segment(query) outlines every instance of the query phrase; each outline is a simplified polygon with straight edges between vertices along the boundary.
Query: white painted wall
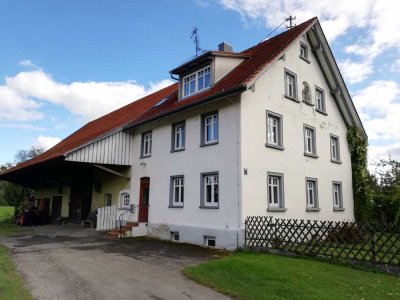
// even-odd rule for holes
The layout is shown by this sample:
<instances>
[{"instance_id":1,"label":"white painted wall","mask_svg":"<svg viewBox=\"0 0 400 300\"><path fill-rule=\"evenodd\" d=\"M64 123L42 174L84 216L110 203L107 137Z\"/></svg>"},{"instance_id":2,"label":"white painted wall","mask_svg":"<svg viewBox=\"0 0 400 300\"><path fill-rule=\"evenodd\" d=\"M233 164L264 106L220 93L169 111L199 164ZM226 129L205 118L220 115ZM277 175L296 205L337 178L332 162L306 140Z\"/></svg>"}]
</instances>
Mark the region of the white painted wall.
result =
<instances>
[{"instance_id":1,"label":"white painted wall","mask_svg":"<svg viewBox=\"0 0 400 300\"><path fill-rule=\"evenodd\" d=\"M221 79L225 76L237 66L244 60L244 58L232 57L219 56L215 56L214 61L213 68L214 66L214 83L218 82Z\"/></svg>"},{"instance_id":2,"label":"white painted wall","mask_svg":"<svg viewBox=\"0 0 400 300\"><path fill-rule=\"evenodd\" d=\"M153 122L135 130L134 137L134 154L131 180L132 184L131 202L137 204L139 199L140 177L150 177L150 183L149 234L164 239L170 239L170 231L180 231L180 242L188 242L203 245L205 235L216 236L217 247L233 249L237 247L238 210L238 157L238 133L239 127L236 126L240 115L239 98L237 97L208 104L174 116ZM210 209L200 208L200 187L201 173L219 171L219 185L220 201L218 209ZM200 138L201 114L217 110L219 111L219 143L215 145L200 147ZM184 208L169 208L170 177L174 175L184 175L185 185ZM186 119L186 140L185 151L171 153L171 124ZM140 159L141 133L148 130L152 130L152 155L148 158ZM139 163L146 163L145 167Z\"/></svg>"},{"instance_id":3,"label":"white painted wall","mask_svg":"<svg viewBox=\"0 0 400 300\"><path fill-rule=\"evenodd\" d=\"M286 52L285 61L280 60L273 64L267 72L256 81L254 93L249 90L242 94L241 105L241 138L242 168L248 168L248 175L243 175L243 169L241 173L242 179L243 223L246 216L259 215L272 215L276 217L330 220L354 220L350 153L346 139L347 130L332 96L310 48L309 53L310 64L299 58L300 48L300 38ZM307 80L312 90L312 98L315 102L315 85L325 90L327 116L315 111L315 106L310 106L302 102L297 103L284 97L284 72L285 68L297 74L298 95L301 99L302 82ZM284 173L284 187L286 212L267 212L267 171ZM270 110L283 116L283 151L265 147L266 137L266 110ZM318 178L319 200L320 212L306 212L305 176ZM304 142L303 123L316 127L317 159L304 156ZM344 212L333 212L332 180L342 182ZM340 137L340 152L342 164L338 164L330 162L330 134L334 134ZM302 36L301 41L307 44L307 40Z\"/></svg>"}]
</instances>

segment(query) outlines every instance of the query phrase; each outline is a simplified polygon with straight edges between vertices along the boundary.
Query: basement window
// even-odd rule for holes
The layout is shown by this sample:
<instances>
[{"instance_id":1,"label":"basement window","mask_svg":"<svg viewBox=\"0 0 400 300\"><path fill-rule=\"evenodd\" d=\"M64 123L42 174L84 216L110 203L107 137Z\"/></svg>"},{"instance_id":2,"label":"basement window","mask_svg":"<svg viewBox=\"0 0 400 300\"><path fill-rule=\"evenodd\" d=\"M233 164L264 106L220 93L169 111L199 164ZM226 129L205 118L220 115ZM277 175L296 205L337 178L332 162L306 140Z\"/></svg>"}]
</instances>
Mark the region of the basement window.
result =
<instances>
[{"instance_id":1,"label":"basement window","mask_svg":"<svg viewBox=\"0 0 400 300\"><path fill-rule=\"evenodd\" d=\"M180 239L179 232L172 232L171 231L170 236L171 241L175 242L179 242Z\"/></svg>"},{"instance_id":2,"label":"basement window","mask_svg":"<svg viewBox=\"0 0 400 300\"><path fill-rule=\"evenodd\" d=\"M205 246L208 247L212 247L212 248L216 247L216 238L211 236L206 236L204 237L205 241Z\"/></svg>"}]
</instances>

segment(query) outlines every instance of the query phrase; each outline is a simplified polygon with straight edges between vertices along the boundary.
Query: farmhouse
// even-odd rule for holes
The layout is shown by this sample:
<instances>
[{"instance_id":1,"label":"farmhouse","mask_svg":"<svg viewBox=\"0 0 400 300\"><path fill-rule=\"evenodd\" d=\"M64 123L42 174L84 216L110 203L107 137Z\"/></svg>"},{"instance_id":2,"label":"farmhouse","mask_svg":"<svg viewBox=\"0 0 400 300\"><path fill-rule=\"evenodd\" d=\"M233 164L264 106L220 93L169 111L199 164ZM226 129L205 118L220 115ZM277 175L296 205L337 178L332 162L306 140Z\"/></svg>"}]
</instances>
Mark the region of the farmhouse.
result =
<instances>
[{"instance_id":1,"label":"farmhouse","mask_svg":"<svg viewBox=\"0 0 400 300\"><path fill-rule=\"evenodd\" d=\"M87 124L41 155L0 175L0 179L14 182L36 189L36 199L45 199L50 208L48 216L54 220L60 217L68 218L70 222L79 222L88 218L89 213L98 209L98 229L112 229L120 223L133 235L146 235L177 241L230 249L243 246L244 218L253 215L270 215L274 217L327 220L354 220L352 186L351 161L346 136L349 127L357 127L367 139L361 122L317 18L314 18L241 52L233 52L231 45L220 43L218 51L208 51L170 71L176 83L108 114ZM112 215L111 223L105 224L100 218L105 217Z\"/></svg>"}]
</instances>

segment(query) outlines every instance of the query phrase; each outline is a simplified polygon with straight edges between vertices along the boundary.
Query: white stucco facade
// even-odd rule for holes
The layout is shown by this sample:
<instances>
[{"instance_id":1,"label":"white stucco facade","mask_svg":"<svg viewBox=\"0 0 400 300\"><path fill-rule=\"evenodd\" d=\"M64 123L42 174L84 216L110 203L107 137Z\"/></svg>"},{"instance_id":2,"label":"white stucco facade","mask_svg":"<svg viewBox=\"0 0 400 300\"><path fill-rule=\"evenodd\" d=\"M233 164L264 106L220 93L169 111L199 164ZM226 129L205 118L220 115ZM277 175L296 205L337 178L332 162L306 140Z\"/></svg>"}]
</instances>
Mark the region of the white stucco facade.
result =
<instances>
[{"instance_id":1,"label":"white stucco facade","mask_svg":"<svg viewBox=\"0 0 400 300\"><path fill-rule=\"evenodd\" d=\"M350 155L346 138L347 128L318 64L305 37L301 37L294 42L282 58L270 65L255 82L253 88L235 96L221 99L135 128L133 136L133 158L131 184L131 201L137 206L139 199L141 178L150 177L150 194L148 220L148 235L170 240L172 231L179 233L179 241L204 245L207 235L215 238L217 248L234 249L243 245L244 222L247 216L270 215L279 218L330 220L354 220L351 167ZM201 173L218 172L219 180L219 208L201 208ZM283 177L283 187L284 206L280 212L268 211L267 186L267 172L281 173ZM218 111L219 125L219 136L217 145L201 146L201 114ZM266 111L281 115L283 149L266 147L267 131ZM184 175L184 205L180 208L170 208L170 176ZM171 125L185 120L185 151L171 152ZM312 211L306 210L306 177L317 179L318 197L318 207ZM316 158L304 155L304 124L315 128ZM284 75L286 69L296 75L298 102L285 97ZM150 157L141 158L142 132L152 131L152 152ZM325 93L326 115L315 110L315 87L322 89ZM334 210L332 182L341 182L343 207ZM340 163L331 161L330 135L339 137ZM311 87L311 105L302 101L303 81ZM300 58L300 40L309 48L309 62ZM236 61L229 68L235 68Z\"/></svg>"},{"instance_id":2,"label":"white stucco facade","mask_svg":"<svg viewBox=\"0 0 400 300\"><path fill-rule=\"evenodd\" d=\"M134 154L132 173L132 193L131 198L134 204L138 204L140 188L140 178L149 177L150 181L148 235L169 240L171 232L179 232L181 242L195 243L203 245L206 236L216 237L216 247L233 249L237 247L237 230L242 225L238 223L239 180L238 171L239 157L238 125L240 113L239 97L234 97L202 106L169 118L154 122L142 127L135 129L134 140ZM200 208L201 186L201 173L218 172L219 178L219 208ZM217 145L201 146L201 115L213 111L218 111L219 127L219 136ZM184 205L180 208L169 208L170 186L170 176L184 175ZM171 124L185 120L185 132L186 138L185 151L171 152ZM140 158L141 144L141 133L152 129L152 150L151 157Z\"/></svg>"}]
</instances>

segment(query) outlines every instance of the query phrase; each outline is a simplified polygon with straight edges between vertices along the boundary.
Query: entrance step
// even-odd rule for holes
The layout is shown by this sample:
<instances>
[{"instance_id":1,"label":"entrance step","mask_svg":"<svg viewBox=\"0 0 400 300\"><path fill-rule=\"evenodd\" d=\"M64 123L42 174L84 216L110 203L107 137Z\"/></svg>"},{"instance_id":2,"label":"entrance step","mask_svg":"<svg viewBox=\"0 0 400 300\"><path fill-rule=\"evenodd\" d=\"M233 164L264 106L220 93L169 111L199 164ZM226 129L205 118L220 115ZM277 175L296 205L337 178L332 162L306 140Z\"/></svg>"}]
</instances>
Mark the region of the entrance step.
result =
<instances>
[{"instance_id":1,"label":"entrance step","mask_svg":"<svg viewBox=\"0 0 400 300\"><path fill-rule=\"evenodd\" d=\"M144 222L140 222L142 223L138 223L138 225L134 227L132 227L132 237L146 236L148 232L148 224Z\"/></svg>"}]
</instances>

